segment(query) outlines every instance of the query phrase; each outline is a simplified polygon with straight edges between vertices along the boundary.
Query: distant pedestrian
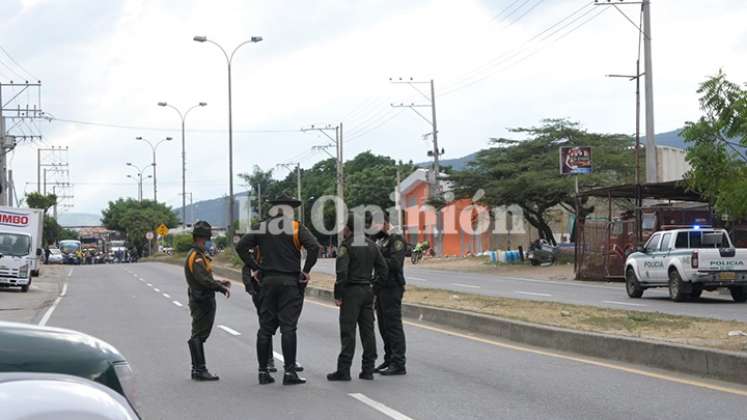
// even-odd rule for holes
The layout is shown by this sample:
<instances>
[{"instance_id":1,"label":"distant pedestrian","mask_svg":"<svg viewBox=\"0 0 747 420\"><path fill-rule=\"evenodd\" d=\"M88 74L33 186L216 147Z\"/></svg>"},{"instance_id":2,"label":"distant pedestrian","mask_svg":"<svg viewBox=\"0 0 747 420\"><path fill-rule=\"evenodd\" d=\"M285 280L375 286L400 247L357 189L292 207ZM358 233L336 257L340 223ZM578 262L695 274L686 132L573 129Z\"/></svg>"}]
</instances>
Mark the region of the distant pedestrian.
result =
<instances>
[{"instance_id":1,"label":"distant pedestrian","mask_svg":"<svg viewBox=\"0 0 747 420\"><path fill-rule=\"evenodd\" d=\"M272 337L280 327L284 362L284 370L283 385L303 384L307 380L298 376L296 360L297 348L297 325L302 309L305 288L310 279L310 271L316 262L319 254L319 244L311 233L303 224L293 219L293 209L301 205L301 201L285 196L281 196L269 202L273 206L270 212L270 218L260 223L253 231L242 237L236 247L236 251L245 264L255 273L254 278L259 285L259 329L257 335L258 378L261 385L275 382L268 369L269 360L272 356ZM307 257L301 269L301 248L307 249Z\"/></svg>"},{"instance_id":2,"label":"distant pedestrian","mask_svg":"<svg viewBox=\"0 0 747 420\"><path fill-rule=\"evenodd\" d=\"M350 371L355 351L356 341L356 326L360 331L361 342L363 349L361 370L359 379L373 380L373 376L377 354L374 327L374 298L373 287L378 288L379 283L384 279L387 273L386 263L379 249L373 241L365 237L361 228L356 233L355 217L350 215L344 229L344 240L337 250L336 269L336 282L334 288L335 301L340 310L339 317L341 348L338 358L336 371L327 375L328 381L351 381Z\"/></svg>"},{"instance_id":3,"label":"distant pedestrian","mask_svg":"<svg viewBox=\"0 0 747 420\"><path fill-rule=\"evenodd\" d=\"M198 381L215 381L220 378L210 373L206 366L204 350L204 344L210 335L214 323L216 312L215 291L219 292L230 298L230 280L218 281L214 279L212 272L212 262L205 249L205 243L211 238L212 232L211 227L207 222L199 221L193 226L193 245L187 256L185 263L185 275L188 286L189 307L192 320L191 337L188 342L192 364L191 379Z\"/></svg>"},{"instance_id":4,"label":"distant pedestrian","mask_svg":"<svg viewBox=\"0 0 747 420\"><path fill-rule=\"evenodd\" d=\"M407 251L407 246L404 238L398 233L392 232L388 217L385 216L384 223L377 227L378 232L374 236L377 240L383 256L387 263L388 271L384 281L375 289L376 297L376 310L378 326L384 345L384 362L376 368L376 372L386 376L406 374L405 363L406 342L402 320L402 303L406 283L403 270L405 255Z\"/></svg>"}]
</instances>

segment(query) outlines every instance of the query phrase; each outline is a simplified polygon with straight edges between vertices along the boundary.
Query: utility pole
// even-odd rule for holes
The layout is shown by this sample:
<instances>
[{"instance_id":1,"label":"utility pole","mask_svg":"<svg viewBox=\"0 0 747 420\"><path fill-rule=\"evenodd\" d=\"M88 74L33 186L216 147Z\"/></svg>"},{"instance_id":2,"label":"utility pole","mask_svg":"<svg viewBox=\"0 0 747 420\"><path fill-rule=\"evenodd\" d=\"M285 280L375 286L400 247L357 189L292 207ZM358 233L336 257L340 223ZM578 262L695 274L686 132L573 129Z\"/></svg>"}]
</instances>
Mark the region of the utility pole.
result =
<instances>
[{"instance_id":1,"label":"utility pole","mask_svg":"<svg viewBox=\"0 0 747 420\"><path fill-rule=\"evenodd\" d=\"M624 75L612 74L606 76L613 78L625 78L631 81L636 80L636 95L635 150L635 160L636 164L635 171L635 214L636 228L635 232L636 238L636 246L640 246L642 239L642 230L641 221L642 217L641 210L642 206L641 191L641 179L640 174L641 170L640 159L640 127L641 115L640 86L640 79L646 74L640 72L640 58L636 62L636 75Z\"/></svg>"},{"instance_id":2,"label":"utility pole","mask_svg":"<svg viewBox=\"0 0 747 420\"><path fill-rule=\"evenodd\" d=\"M42 117L43 113L41 109L41 82L33 83L26 82L18 83L12 82L8 83L0 83L0 205L13 205L9 198L12 187L9 182L7 162L7 153L15 148L18 143L27 140L41 140L41 135L27 135L22 130L21 135L11 135L11 131L16 127L23 127L26 121ZM36 103L21 105L19 97L29 99L31 90L36 90L37 95ZM9 99L5 99L4 90L9 90ZM10 127L6 127L7 120L14 122ZM21 96L25 91L26 95Z\"/></svg>"},{"instance_id":3,"label":"utility pole","mask_svg":"<svg viewBox=\"0 0 747 420\"><path fill-rule=\"evenodd\" d=\"M436 100L434 80L426 81L415 81L412 77L405 81L402 77L396 80L389 78L390 82L394 84L406 84L413 88L419 95L426 99L427 103L419 104L412 102L408 104L403 103L390 105L394 108L409 108L432 127L432 131L424 137L432 137L432 150L428 152L428 156L433 158L432 168L429 175L429 180L431 185L430 192L431 199L440 196L440 186L438 178L440 174L440 156L446 152L438 147L438 133L436 107ZM431 115L430 119L416 109L428 106L431 110ZM428 84L430 87L430 94L426 94L416 85Z\"/></svg>"},{"instance_id":4,"label":"utility pole","mask_svg":"<svg viewBox=\"0 0 747 420\"><path fill-rule=\"evenodd\" d=\"M343 140L343 122L336 126L327 125L323 127L317 127L313 124L308 128L302 128L301 132L316 131L321 133L329 139L330 143L323 145L313 146L313 150L322 150L330 156L336 159L336 173L337 195L340 202L344 203L344 169ZM336 208L336 213L337 225L339 229L338 234L338 247L343 240L341 227L345 224L346 215L341 208ZM336 156L332 156L327 149L333 147L336 149ZM334 130L335 134L334 138L327 133Z\"/></svg>"},{"instance_id":5,"label":"utility pole","mask_svg":"<svg viewBox=\"0 0 747 420\"><path fill-rule=\"evenodd\" d=\"M296 170L297 180L297 190L296 197L301 203L299 210L298 217L300 222L304 224L304 201L302 197L302 192L301 169L300 162L291 162L287 163L282 163L277 165L277 166L286 168L290 171Z\"/></svg>"},{"instance_id":6,"label":"utility pole","mask_svg":"<svg viewBox=\"0 0 747 420\"><path fill-rule=\"evenodd\" d=\"M595 0L595 5L615 7L639 32L639 37L643 37L645 87L646 135L645 158L646 166L646 183L653 183L658 182L657 165L657 155L655 134L654 111L653 82L652 43L651 6L651 0L632 1L626 0L622 0L615 2L602 2ZM632 4L641 4L641 16L642 26L640 26L620 9L619 5L629 5Z\"/></svg>"}]
</instances>

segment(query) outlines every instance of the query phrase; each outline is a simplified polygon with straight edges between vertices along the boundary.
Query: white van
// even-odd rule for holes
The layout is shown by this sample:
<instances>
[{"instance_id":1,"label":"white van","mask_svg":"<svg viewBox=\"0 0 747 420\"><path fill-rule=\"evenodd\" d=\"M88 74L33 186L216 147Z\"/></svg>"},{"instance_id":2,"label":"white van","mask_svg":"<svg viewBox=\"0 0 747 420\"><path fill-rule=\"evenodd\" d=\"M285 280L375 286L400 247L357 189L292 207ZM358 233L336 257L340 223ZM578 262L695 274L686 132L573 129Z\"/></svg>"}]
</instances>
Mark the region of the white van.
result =
<instances>
[{"instance_id":1,"label":"white van","mask_svg":"<svg viewBox=\"0 0 747 420\"><path fill-rule=\"evenodd\" d=\"M22 208L0 207L0 286L20 286L24 292L28 291L31 281L31 277L39 275L39 269L42 252L43 232L43 210Z\"/></svg>"}]
</instances>

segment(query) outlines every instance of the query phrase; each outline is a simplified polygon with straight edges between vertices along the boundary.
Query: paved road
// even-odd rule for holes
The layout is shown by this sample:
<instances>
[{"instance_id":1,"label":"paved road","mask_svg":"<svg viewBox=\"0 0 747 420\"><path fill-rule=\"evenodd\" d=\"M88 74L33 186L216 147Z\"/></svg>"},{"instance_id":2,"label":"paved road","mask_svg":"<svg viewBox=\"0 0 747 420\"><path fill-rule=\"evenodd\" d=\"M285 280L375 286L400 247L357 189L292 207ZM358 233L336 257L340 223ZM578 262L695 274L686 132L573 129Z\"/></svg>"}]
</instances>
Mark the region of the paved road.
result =
<instances>
[{"instance_id":1,"label":"paved road","mask_svg":"<svg viewBox=\"0 0 747 420\"><path fill-rule=\"evenodd\" d=\"M677 303L670 300L667 289L662 288L646 290L642 299L629 299L625 291L624 284L618 283L560 281L510 277L504 277L492 274L459 272L429 269L411 266L407 266L405 274L409 283L416 286L454 290L462 292L522 299L549 301L623 309L658 312L747 322L747 304L739 304L732 301L731 296L705 292L698 301ZM334 271L334 259L320 259L314 270L331 275Z\"/></svg>"},{"instance_id":2,"label":"paved road","mask_svg":"<svg viewBox=\"0 0 747 420\"><path fill-rule=\"evenodd\" d=\"M256 316L248 296L237 286L230 300L218 296L217 326L206 348L210 368L221 376L219 383L194 383L188 379L189 359L186 343L189 325L185 288L181 267L154 263L76 267L68 282L67 293L49 320L48 325L72 328L101 337L118 347L133 365L139 388L138 401L145 419L231 419L264 418L321 419L333 418L378 419L678 419L745 419L747 388L704 381L655 371L532 349L483 338L462 335L421 324L407 323L409 375L396 378L378 378L372 382L328 383L323 376L334 367L338 346L337 309L326 304L307 300L300 326L300 355L310 383L299 387L259 386L256 382L255 340Z\"/></svg>"}]
</instances>

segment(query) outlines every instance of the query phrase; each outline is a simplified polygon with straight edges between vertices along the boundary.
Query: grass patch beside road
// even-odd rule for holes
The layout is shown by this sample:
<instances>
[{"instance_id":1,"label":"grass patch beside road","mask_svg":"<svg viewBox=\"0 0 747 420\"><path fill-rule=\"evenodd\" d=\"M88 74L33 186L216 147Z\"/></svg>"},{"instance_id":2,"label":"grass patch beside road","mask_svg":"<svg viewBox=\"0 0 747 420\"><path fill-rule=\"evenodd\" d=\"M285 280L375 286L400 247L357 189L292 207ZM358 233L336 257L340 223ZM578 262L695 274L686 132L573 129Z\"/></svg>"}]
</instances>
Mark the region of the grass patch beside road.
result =
<instances>
[{"instance_id":1,"label":"grass patch beside road","mask_svg":"<svg viewBox=\"0 0 747 420\"><path fill-rule=\"evenodd\" d=\"M728 332L737 330L747 332L747 323L666 314L655 312L647 312L611 309L598 307L495 297L449 291L408 286L404 302L476 313L544 325L584 331L648 339L734 351L747 351L747 337L729 337ZM334 282L334 277L319 273L312 273L312 286L332 290Z\"/></svg>"}]
</instances>

